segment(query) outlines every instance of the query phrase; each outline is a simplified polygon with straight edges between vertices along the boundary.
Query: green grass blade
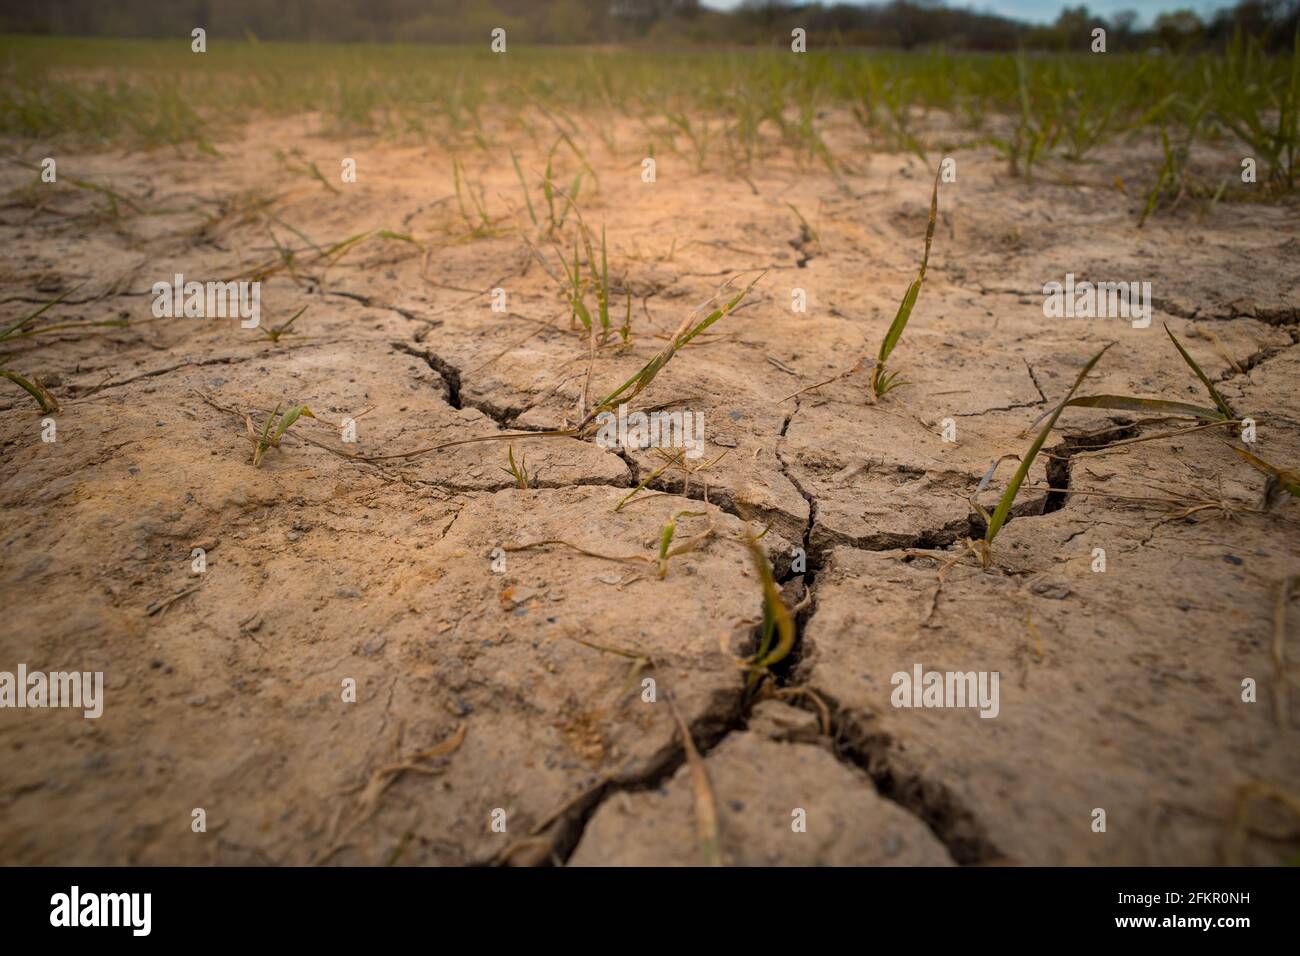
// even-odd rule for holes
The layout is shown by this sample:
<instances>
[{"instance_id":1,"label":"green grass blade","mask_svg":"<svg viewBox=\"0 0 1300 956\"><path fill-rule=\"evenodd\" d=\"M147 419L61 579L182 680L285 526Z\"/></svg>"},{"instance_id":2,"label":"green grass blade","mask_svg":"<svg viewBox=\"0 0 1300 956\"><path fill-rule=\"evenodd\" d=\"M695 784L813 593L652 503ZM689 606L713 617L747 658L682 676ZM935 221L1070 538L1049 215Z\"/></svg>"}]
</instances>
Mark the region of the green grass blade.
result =
<instances>
[{"instance_id":1,"label":"green grass blade","mask_svg":"<svg viewBox=\"0 0 1300 956\"><path fill-rule=\"evenodd\" d=\"M601 267L599 291L599 310L601 327L603 331L608 331L609 324L608 292L609 288L608 277L608 267L606 241L606 232L604 224L602 224L601 245Z\"/></svg>"},{"instance_id":2,"label":"green grass blade","mask_svg":"<svg viewBox=\"0 0 1300 956\"><path fill-rule=\"evenodd\" d=\"M265 423L258 441L254 449L253 463L255 467L259 466L262 456L269 445L271 430L280 413L281 405L277 403L271 414Z\"/></svg>"},{"instance_id":3,"label":"green grass blade","mask_svg":"<svg viewBox=\"0 0 1300 956\"><path fill-rule=\"evenodd\" d=\"M897 344L901 337L918 298L922 280L918 279L911 283L901 302L895 317L882 341L878 354L878 364L882 366Z\"/></svg>"},{"instance_id":4,"label":"green grass blade","mask_svg":"<svg viewBox=\"0 0 1300 956\"><path fill-rule=\"evenodd\" d=\"M1129 411L1160 412L1193 417L1210 421L1222 421L1224 417L1219 410L1176 401L1105 394L1072 398L1066 403L1068 407L1087 407ZM1046 411L1034 424L1050 413Z\"/></svg>"},{"instance_id":5,"label":"green grass blade","mask_svg":"<svg viewBox=\"0 0 1300 956\"><path fill-rule=\"evenodd\" d=\"M1039 433L1017 469L991 517L986 530L985 543L990 546L1005 522L1019 490L1033 462L1060 415L1075 392L1092 369L1109 348L1109 344L1104 347L1085 365L1068 392Z\"/></svg>"},{"instance_id":6,"label":"green grass blade","mask_svg":"<svg viewBox=\"0 0 1300 956\"><path fill-rule=\"evenodd\" d=\"M1235 419L1236 415L1231 408L1215 388L1205 373L1165 324L1164 327L1171 340L1187 364L1195 373L1207 390L1224 417L1228 419Z\"/></svg>"},{"instance_id":7,"label":"green grass blade","mask_svg":"<svg viewBox=\"0 0 1300 956\"><path fill-rule=\"evenodd\" d=\"M752 288L766 273L764 272L759 275L725 305L717 309L693 328L676 343L677 349L685 346L688 342L734 309L745 297Z\"/></svg>"},{"instance_id":8,"label":"green grass blade","mask_svg":"<svg viewBox=\"0 0 1300 956\"><path fill-rule=\"evenodd\" d=\"M287 409L279 421L272 439L272 444L276 444L288 428L300 417L317 418L306 405L298 405Z\"/></svg>"},{"instance_id":9,"label":"green grass blade","mask_svg":"<svg viewBox=\"0 0 1300 956\"><path fill-rule=\"evenodd\" d=\"M592 408L587 417L588 422L602 410L610 407L618 400L626 402L648 387L658 373L682 347L733 309L766 273L759 274L753 281L724 305L715 310L691 329L669 344L636 373Z\"/></svg>"},{"instance_id":10,"label":"green grass blade","mask_svg":"<svg viewBox=\"0 0 1300 956\"><path fill-rule=\"evenodd\" d=\"M581 288L581 277L578 245L575 241L573 269L570 277L572 286L570 297L573 310L581 320L585 329L590 330L592 321L590 314L584 303Z\"/></svg>"},{"instance_id":11,"label":"green grass blade","mask_svg":"<svg viewBox=\"0 0 1300 956\"><path fill-rule=\"evenodd\" d=\"M528 188L515 152L511 148L510 153L515 170L525 197L528 213L534 226L538 227L538 221L529 193Z\"/></svg>"},{"instance_id":12,"label":"green grass blade","mask_svg":"<svg viewBox=\"0 0 1300 956\"><path fill-rule=\"evenodd\" d=\"M925 277L937 222L937 191L942 167L936 171L933 185L925 241L923 259L917 277L909 286L901 302L895 317L881 343L872 377L872 388L877 396L883 395L885 390L881 378L886 361L900 340L917 300Z\"/></svg>"},{"instance_id":13,"label":"green grass blade","mask_svg":"<svg viewBox=\"0 0 1300 956\"><path fill-rule=\"evenodd\" d=\"M759 680L766 669L784 659L794 646L795 634L793 621L781 597L780 591L775 582L771 567L755 539L747 539L746 544L761 582L763 594L763 623L762 638L747 682L752 686ZM771 643L775 637L775 647Z\"/></svg>"}]
</instances>

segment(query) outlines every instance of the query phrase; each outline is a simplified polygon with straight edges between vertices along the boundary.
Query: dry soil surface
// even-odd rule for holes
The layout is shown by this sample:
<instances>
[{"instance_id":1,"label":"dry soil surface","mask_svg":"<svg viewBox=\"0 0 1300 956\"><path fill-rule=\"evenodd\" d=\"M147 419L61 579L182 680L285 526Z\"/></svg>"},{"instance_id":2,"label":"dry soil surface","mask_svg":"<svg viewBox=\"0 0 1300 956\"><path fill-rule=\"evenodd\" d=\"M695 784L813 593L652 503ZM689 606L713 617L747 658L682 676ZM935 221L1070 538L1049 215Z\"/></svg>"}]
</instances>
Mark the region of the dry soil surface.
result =
<instances>
[{"instance_id":1,"label":"dry soil surface","mask_svg":"<svg viewBox=\"0 0 1300 956\"><path fill-rule=\"evenodd\" d=\"M929 275L892 365L908 384L873 403L864 372L787 399L874 351L919 263L932 175L917 159L868 150L845 117L827 119L827 140L847 164L840 178L776 148L744 176L661 154L655 183L642 182L638 131L629 124L593 150L581 215L607 234L616 323L631 296L631 337L593 350L520 232L559 266L525 210L507 144L528 174L544 166L547 145L501 127L491 150L459 155L497 227L474 238L457 209L450 154L436 146L326 140L307 118L254 124L218 157L181 152L57 154L61 174L112 184L143 211L109 216L102 196L62 186L33 201L26 171L4 172L2 312L10 321L65 292L46 319L130 323L24 340L8 366L43 378L63 407L46 417L13 386L0 394L0 669L103 671L106 704L99 720L66 710L0 710L0 864L691 864L700 862L691 774L668 700L688 724L716 792L722 859L736 864L1184 864L1281 862L1300 851L1300 829L1276 795L1300 792L1300 693L1284 694L1300 652L1295 601L1278 603L1280 583L1300 571L1296 503L1261 511L1263 477L1232 454L1238 431L1189 427L1111 411L1068 408L1035 465L985 570L963 543L983 529L969 502L992 461L1028 449L1028 426L1060 399L1090 355L1115 342L1082 391L1208 401L1160 326L1168 322L1238 413L1257 421L1256 455L1282 466L1300 465L1299 220L1292 206L1188 203L1135 229L1138 181L1157 159L1129 147L1027 186L989 151L956 149L957 181L944 183ZM359 461L470 437L573 427L582 407L633 374L723 281L767 270L743 305L678 354L637 402L704 412L707 469L665 471L620 511L619 500L665 462L653 449L607 449L575 436L471 443L420 456ZM154 318L153 282L226 279L277 257L270 234L300 253L261 285L263 328L309 308L278 343L230 318ZM796 648L754 694L737 659L752 649L763 593L742 537L769 528L760 540L799 623ZM1042 285L1066 277L1152 283L1153 321L1045 318ZM999 712L893 707L891 676L924 670L999 672ZM313 409L255 469L250 434L279 402ZM295 147L335 181L343 156L357 160L358 182L326 188L275 157ZM313 251L363 231L388 229L420 242L371 238L327 265ZM657 574L660 529L676 514L678 541L699 540ZM1005 461L978 500L990 510L1016 464ZM526 456L527 490L506 472L508 446ZM337 424L354 416L358 442L343 443ZM792 312L792 289L806 290L807 312ZM506 290L507 312L493 312L491 289Z\"/></svg>"}]
</instances>

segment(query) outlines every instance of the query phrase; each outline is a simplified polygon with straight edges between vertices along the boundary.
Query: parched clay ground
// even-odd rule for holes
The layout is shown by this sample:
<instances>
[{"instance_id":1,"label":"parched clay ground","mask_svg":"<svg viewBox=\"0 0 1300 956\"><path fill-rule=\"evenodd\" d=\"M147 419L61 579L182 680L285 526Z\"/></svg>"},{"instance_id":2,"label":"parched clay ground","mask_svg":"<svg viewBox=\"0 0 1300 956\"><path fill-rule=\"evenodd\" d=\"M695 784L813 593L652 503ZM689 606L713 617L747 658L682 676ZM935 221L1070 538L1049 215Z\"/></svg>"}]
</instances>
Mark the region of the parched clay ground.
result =
<instances>
[{"instance_id":1,"label":"parched clay ground","mask_svg":"<svg viewBox=\"0 0 1300 956\"><path fill-rule=\"evenodd\" d=\"M986 571L962 554L965 537L982 532L967 503L992 460L1027 449L1026 428L1059 398L1100 345L1115 342L1082 391L1207 401L1160 327L1168 322L1237 410L1258 420L1257 455L1285 467L1300 464L1299 221L1293 206L1193 203L1133 226L1155 153L1129 145L1027 187L987 150L953 147L958 181L944 184L928 283L892 364L910 384L871 404L865 373L786 400L874 350L919 262L932 174L916 159L876 151L845 117L829 116L826 137L846 167L841 181L777 146L743 178L661 150L655 184L640 181L645 132L628 122L588 144L600 191L583 190L584 219L607 230L618 320L626 291L633 296L632 343L591 352L514 225L528 223L507 145L530 173L542 169L551 138L491 126L492 149L459 154L499 231L472 239L455 207L450 154L439 147L326 140L313 118L254 123L218 157L186 153L56 153L61 175L109 183L146 212L111 218L101 197L61 185L42 195L16 167L4 171L2 313L9 321L72 289L46 316L61 322L132 321L91 335L53 335L7 364L42 377L62 404L55 443L42 442L42 416L16 387L0 392L0 669L104 671L103 718L65 711L0 710L0 862L8 864L698 864L691 776L667 701L674 699L702 752L716 793L723 859L734 864L1274 864L1300 851L1299 822L1261 792L1300 793L1300 692L1278 699L1295 666L1274 664L1278 583L1300 570L1296 503L1259 513L1263 480L1224 446L1235 434L1204 430L1138 443L1187 423L1137 423L1137 415L1070 408L1034 468ZM766 269L746 304L676 356L641 399L704 412L709 467L690 478L669 470L620 512L614 506L663 460L649 450L620 454L572 437L475 443L405 460L350 461L499 432L571 427L585 388L595 399L632 374L724 279ZM309 309L278 344L225 319L152 319L154 281L223 279L276 256L267 229L301 251L297 267L262 284L263 326ZM751 646L762 593L741 536L767 526L762 543L798 616L799 644L759 700L734 660ZM1154 322L1043 318L1041 286L1065 277L1153 283ZM891 674L925 669L1000 672L1000 714L891 707ZM609 561L557 544L507 552L504 571L493 571L493 550L557 538L604 555L653 557L664 522L681 511L678 538L702 537L659 578L651 561ZM260 425L277 402L314 409L256 469L242 416ZM379 228L410 233L427 248L373 238L324 268L309 249ZM329 191L276 156L295 147L335 180L342 156L357 159L358 181ZM511 444L535 480L523 491L504 470ZM344 445L332 424L358 414L358 445ZM1300 658L1294 599L1280 643ZM1015 464L1004 463L981 502L990 509ZM1197 161L1239 168L1229 148ZM490 310L494 287L508 291L508 313ZM207 572L191 573L192 548L207 550ZM794 287L807 290L807 313L790 311ZM1242 702L1243 679L1257 681L1258 701Z\"/></svg>"}]
</instances>

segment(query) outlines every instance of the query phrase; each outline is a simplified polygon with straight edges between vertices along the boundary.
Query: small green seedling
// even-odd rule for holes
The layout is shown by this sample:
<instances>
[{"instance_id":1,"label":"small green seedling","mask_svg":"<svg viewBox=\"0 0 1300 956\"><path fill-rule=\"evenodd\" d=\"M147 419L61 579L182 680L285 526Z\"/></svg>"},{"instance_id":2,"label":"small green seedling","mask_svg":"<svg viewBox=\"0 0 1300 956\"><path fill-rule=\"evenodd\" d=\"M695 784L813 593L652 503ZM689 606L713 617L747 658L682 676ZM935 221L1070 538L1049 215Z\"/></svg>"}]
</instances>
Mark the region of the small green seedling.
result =
<instances>
[{"instance_id":1,"label":"small green seedling","mask_svg":"<svg viewBox=\"0 0 1300 956\"><path fill-rule=\"evenodd\" d=\"M936 171L933 187L925 239L923 259L917 277L909 286L901 302L895 317L882 341L872 368L871 383L872 392L877 400L893 389L908 383L897 378L897 373L886 371L885 364L900 340L917 301L925 276L937 221L937 191L942 171L941 165ZM869 356L865 351L851 367L826 380L804 387L785 397L782 401L788 401L806 392L814 390L857 374L869 360Z\"/></svg>"},{"instance_id":2,"label":"small green seedling","mask_svg":"<svg viewBox=\"0 0 1300 956\"><path fill-rule=\"evenodd\" d=\"M982 566L987 568L991 562L993 542L1006 520L1020 488L1028 474L1029 470L1060 415L1075 392L1092 369L1111 346L1108 344L1089 360L1079 374L1065 397L1056 407L1026 453L1002 496L991 517L981 512L986 521L986 531L983 541L970 543Z\"/></svg>"},{"instance_id":3,"label":"small green seedling","mask_svg":"<svg viewBox=\"0 0 1300 956\"><path fill-rule=\"evenodd\" d=\"M673 549L672 542L676 532L678 520L685 517L707 517L707 512L693 511L681 511L670 516L668 521L661 531L657 559L657 575L661 580L667 575L669 558L693 549L701 538L711 534L711 530Z\"/></svg>"},{"instance_id":4,"label":"small green seedling","mask_svg":"<svg viewBox=\"0 0 1300 956\"><path fill-rule=\"evenodd\" d=\"M513 446L509 446L508 453L509 467L501 469L513 477L518 488L527 491L530 487L530 479L526 467L526 456L522 454L517 464L513 452Z\"/></svg>"},{"instance_id":5,"label":"small green seedling","mask_svg":"<svg viewBox=\"0 0 1300 956\"><path fill-rule=\"evenodd\" d=\"M572 269L563 254L559 254L559 261L564 272L567 285L566 292L570 306L570 328L575 328L574 320L580 320L584 329L590 331L592 327L592 317L585 303L586 282L582 278L581 271L579 243L574 241Z\"/></svg>"},{"instance_id":6,"label":"small green seedling","mask_svg":"<svg viewBox=\"0 0 1300 956\"><path fill-rule=\"evenodd\" d=\"M476 193L467 182L462 187L463 172L459 159L453 159L453 176L458 208L461 216L470 232L472 237L478 238L492 234L492 222L484 204L481 186ZM464 196L467 192L469 194L477 220L471 216L466 206Z\"/></svg>"},{"instance_id":7,"label":"small green seedling","mask_svg":"<svg viewBox=\"0 0 1300 956\"><path fill-rule=\"evenodd\" d=\"M917 277L910 285L904 296L894 319L881 343L872 373L871 386L876 397L880 398L894 388L906 383L897 379L897 373L886 372L886 361L900 340L915 305L925 277L937 220L937 191L941 172L937 169L934 181L925 240L923 259Z\"/></svg>"},{"instance_id":8,"label":"small green seedling","mask_svg":"<svg viewBox=\"0 0 1300 956\"><path fill-rule=\"evenodd\" d=\"M575 642L599 652L613 655L624 658L630 661L621 694L626 694L634 687L637 679L642 672L655 666L655 661L648 655L586 640L572 636L568 637Z\"/></svg>"},{"instance_id":9,"label":"small green seedling","mask_svg":"<svg viewBox=\"0 0 1300 956\"><path fill-rule=\"evenodd\" d=\"M555 186L553 179L554 171L554 155L563 139L557 139L548 154L546 167L542 180L543 196L547 204L548 226L547 232L552 235L559 232L563 227L569 212L578 199L582 184L583 170L576 173L567 195ZM563 200L557 212L557 197Z\"/></svg>"},{"instance_id":10,"label":"small green seedling","mask_svg":"<svg viewBox=\"0 0 1300 956\"><path fill-rule=\"evenodd\" d=\"M619 337L624 345L630 344L632 309L632 304L631 291L626 292L626 309L623 323L619 329Z\"/></svg>"},{"instance_id":11,"label":"small green seedling","mask_svg":"<svg viewBox=\"0 0 1300 956\"><path fill-rule=\"evenodd\" d=\"M763 615L757 651L748 662L747 687L754 688L768 672L770 667L787 657L794 645L795 634L793 621L777 587L771 567L755 538L746 538L746 544L761 582L763 597L762 609Z\"/></svg>"},{"instance_id":12,"label":"small green seedling","mask_svg":"<svg viewBox=\"0 0 1300 956\"><path fill-rule=\"evenodd\" d=\"M280 440L289 427L301 417L317 418L306 405L292 406L280 414L281 405L277 404L264 426L261 434L255 444L252 463L258 468L266 451L273 447L278 448Z\"/></svg>"},{"instance_id":13,"label":"small green seedling","mask_svg":"<svg viewBox=\"0 0 1300 956\"><path fill-rule=\"evenodd\" d=\"M609 282L605 227L602 223L601 240L600 273L594 276L594 288L596 293L601 330L601 339L602 345L608 335L610 327L609 306ZM588 256L588 262L592 263L592 248L589 234L584 225L583 234Z\"/></svg>"},{"instance_id":14,"label":"small green seedling","mask_svg":"<svg viewBox=\"0 0 1300 956\"><path fill-rule=\"evenodd\" d=\"M711 312L695 325L690 325L694 316L689 316L679 327L666 347L646 364L635 374L593 407L578 429L585 427L601 412L621 403L629 402L647 388L658 374L678 352L693 339L735 308L765 273L761 273L731 299Z\"/></svg>"}]
</instances>

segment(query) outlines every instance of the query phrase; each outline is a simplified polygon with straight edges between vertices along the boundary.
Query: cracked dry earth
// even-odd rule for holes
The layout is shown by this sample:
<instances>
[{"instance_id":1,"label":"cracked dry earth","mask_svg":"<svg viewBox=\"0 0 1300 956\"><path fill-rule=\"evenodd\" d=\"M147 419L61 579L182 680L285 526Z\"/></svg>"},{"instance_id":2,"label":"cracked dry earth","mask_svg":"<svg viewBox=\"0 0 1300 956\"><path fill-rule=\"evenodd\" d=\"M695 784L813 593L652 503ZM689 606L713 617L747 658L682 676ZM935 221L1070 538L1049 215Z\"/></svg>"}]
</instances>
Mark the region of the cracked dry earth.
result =
<instances>
[{"instance_id":1,"label":"cracked dry earth","mask_svg":"<svg viewBox=\"0 0 1300 956\"><path fill-rule=\"evenodd\" d=\"M524 491L504 471L508 443L478 443L376 464L347 460L502 432L571 427L587 382L588 344L508 218L523 205L504 147L461 156L502 229L471 240L456 210L449 154L435 148L328 141L306 120L257 122L219 158L173 154L60 154L59 168L138 197L146 215L103 217L101 200L67 189L45 206L3 210L5 317L76 289L47 314L65 322L132 320L92 335L58 336L13 361L46 381L61 403L55 443L41 442L41 414L15 389L1 397L0 668L104 671L104 716L14 709L0 714L0 862L8 864L697 864L690 771L665 696L674 695L716 789L724 859L735 864L1184 864L1281 862L1300 849L1296 821L1267 799L1250 802L1230 833L1242 787L1300 788L1297 700L1272 660L1278 583L1300 567L1295 503L1258 514L1262 481L1209 429L1138 443L1172 427L1109 411L1069 408L1036 464L985 571L968 558L939 573L982 528L967 502L993 459L1027 449L1026 427L1059 399L1100 344L1115 342L1082 391L1205 401L1160 326L1168 321L1238 411L1259 421L1258 455L1285 467L1300 463L1299 222L1292 207L1221 204L1157 217L1135 230L1136 203L1108 184L1135 176L1131 148L1073 172L1082 184L1013 181L991 153L957 149L958 182L943 184L931 272L892 365L910 383L872 405L864 374L783 400L874 350L919 262L931 176L917 160L866 150L846 117L830 117L825 136L849 165L841 182L775 148L747 179L662 156L656 184L641 183L636 129L591 152L601 188L581 203L586 221L607 226L616 303L633 296L632 344L600 349L590 373L592 398L628 378L726 277L767 269L747 302L673 359L640 401L703 411L709 468L689 481L669 470L621 512L613 506L662 462L652 451L614 452L572 437L510 441L535 479ZM263 325L309 309L278 344L227 319L152 319L154 281L226 278L272 256L267 224L286 242L327 244L371 228L409 232L430 251L375 238L325 268L309 260L262 283ZM764 695L749 695L735 657L751 647L762 594L741 534L765 526L762 544L797 615L798 643ZM1153 324L1043 318L1041 286L1066 275L1152 282ZM1001 673L1000 711L894 709L890 675L925 669ZM602 554L653 556L664 522L684 510L678 535L714 534L657 578L652 564L611 562L558 545L508 552L504 574L491 570L494 548L560 538ZM260 425L275 403L307 403L323 421L304 420L254 469L243 415ZM273 147L297 147L327 171L353 155L360 178L335 194L273 162ZM1133 499L1184 495L1227 501L1239 514L1161 507ZM545 150L502 128L527 170L545 164ZM652 664L629 680L629 661L580 640L647 656ZM353 447L328 423L361 414ZM509 313L490 311L493 287L507 289ZM191 548L207 549L207 572L191 574ZM791 312L791 288L807 290L807 313ZM1258 703L1242 702L1242 679L1258 682ZM1297 647L1294 600L1282 642ZM206 810L207 833L191 832L192 809ZM642 677L656 680L657 702L642 701ZM942 419L955 420L958 441L941 440ZM990 509L1011 468L980 499Z\"/></svg>"}]
</instances>

